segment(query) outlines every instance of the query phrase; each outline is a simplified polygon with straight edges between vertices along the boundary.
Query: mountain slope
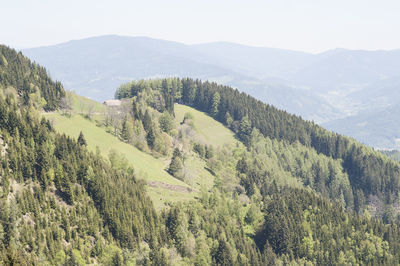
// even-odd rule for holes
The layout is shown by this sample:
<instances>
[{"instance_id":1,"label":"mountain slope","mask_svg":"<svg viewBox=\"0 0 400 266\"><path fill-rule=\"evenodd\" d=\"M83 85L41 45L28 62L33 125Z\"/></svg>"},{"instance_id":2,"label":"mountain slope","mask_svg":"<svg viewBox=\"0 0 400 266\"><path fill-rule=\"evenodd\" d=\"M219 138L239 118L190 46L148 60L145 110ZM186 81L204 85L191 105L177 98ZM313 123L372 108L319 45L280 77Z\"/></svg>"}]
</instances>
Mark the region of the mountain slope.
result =
<instances>
[{"instance_id":1,"label":"mountain slope","mask_svg":"<svg viewBox=\"0 0 400 266\"><path fill-rule=\"evenodd\" d=\"M60 99L66 94L60 82L53 82L47 75L46 69L34 63L32 63L20 53L18 53L14 50L0 44L0 66L2 71L0 73L0 84L5 88L11 87L15 89L18 94L23 97L24 104L29 104L33 99L36 100L35 104L38 104L46 110L54 110L60 105Z\"/></svg>"},{"instance_id":2,"label":"mountain slope","mask_svg":"<svg viewBox=\"0 0 400 266\"><path fill-rule=\"evenodd\" d=\"M28 95L22 81L29 76L30 67L20 75L1 65L0 72L7 72L16 81L14 87L0 83L0 263L6 265L82 265L89 264L112 265L241 265L292 264L308 265L349 264L397 265L400 261L399 226L390 208L382 218L371 219L345 210L352 201L348 175L343 172L342 161L317 153L315 143L310 146L302 145L304 130L301 120L252 100L249 96L237 93L232 99L232 116L225 115L225 122L248 146L244 150L239 143L219 145L228 140L234 143L233 133L199 111L204 110L216 119L224 111L227 93L235 90L213 84L187 80L182 85L183 100L190 100L199 110L183 107L185 121L174 120L174 104L177 80L151 81L139 84L152 86L138 87L136 82L122 87L134 89L135 95L121 105L121 109L107 109L107 114L101 114L103 106L78 107L85 117L76 119L69 94L64 99L55 90L63 87L52 87L48 75L38 76L37 81L44 85L41 89L57 96L48 102L60 103L61 111L56 104L53 115L60 113L63 119L73 121L67 127L80 124L88 135L80 134L77 140L55 131L50 121L39 116L46 106L35 90ZM197 173L186 171L194 159L206 163L206 170L214 177L214 184L201 190L196 198L190 201L170 202L162 210L156 211L146 191L145 183L138 178L131 166L115 152L106 160L99 152L91 153L86 146L101 134L91 120L104 121L101 130L113 136L115 146L136 145L154 159L172 155L167 172L188 184ZM259 107L275 115L276 131L266 138L256 130L269 125L264 119L265 113ZM5 49L5 60L20 65L9 58L15 51ZM354 203L361 199L362 191L355 191ZM22 64L32 66L29 60L21 55ZM208 136L214 137L211 141L220 142L214 145L207 143ZM197 85L196 97L192 98L193 84ZM355 157L350 153L345 164ZM137 157L132 167L142 162ZM390 170L380 179L386 181ZM320 135L322 146L328 143ZM372 181L379 180L374 176L368 175ZM254 122L257 115L260 119L259 124ZM371 152L370 157L377 158L376 154ZM242 121L235 120L243 114ZM208 132L207 128L220 133ZM357 206L364 207L362 200ZM327 144L326 152L332 148ZM124 116L117 116L125 110ZM167 150L174 146L173 152Z\"/></svg>"},{"instance_id":3,"label":"mountain slope","mask_svg":"<svg viewBox=\"0 0 400 266\"><path fill-rule=\"evenodd\" d=\"M193 199L193 193L190 193L192 189L186 184L181 181L176 179L171 176L164 170L165 166L164 162L156 159L149 155L140 151L136 148L122 142L108 133L103 129L98 127L92 122L78 115L70 118L55 114L44 115L50 121L54 124L56 130L77 139L81 131L87 140L89 149L93 151L98 147L105 158L109 157L111 151L116 151L127 160L136 172L138 177L149 182L162 182L160 183L182 188L183 192L170 190L165 191L161 188L148 188L153 192L161 195L152 198L157 206L162 206L165 201L176 199L182 200L189 199Z\"/></svg>"},{"instance_id":4,"label":"mountain slope","mask_svg":"<svg viewBox=\"0 0 400 266\"><path fill-rule=\"evenodd\" d=\"M214 43L197 44L192 46L201 53L204 54L218 65L221 65L226 68L231 69L244 74L264 80L273 79L280 80L283 84L287 77L303 68L307 65L314 61L314 56L307 53L280 49L257 47L253 47L227 42L216 42Z\"/></svg>"},{"instance_id":5,"label":"mountain slope","mask_svg":"<svg viewBox=\"0 0 400 266\"><path fill-rule=\"evenodd\" d=\"M181 201L193 199L202 186L208 188L212 187L214 178L205 168L205 163L197 158L188 158L187 163L188 167L194 172L196 185L189 185L179 180L168 174L166 170L167 166L164 158L156 158L145 152L140 150L133 146L123 142L115 136L107 132L106 127L99 127L96 122L83 117L86 112L79 114L79 109L77 108L72 111L75 114L70 117L57 113L47 113L43 114L54 126L57 131L64 133L72 137L78 137L80 132L83 132L88 144L89 149L95 152L97 147L104 157L108 158L111 151L115 151L126 160L134 169L137 176L146 181L149 185L147 189L157 209L162 209L169 201ZM204 114L192 108L183 106L176 106L176 123L179 125L183 120L184 114L189 113L194 117L194 124L197 137L205 143L218 143L216 147L220 144L232 145L238 141L233 138L233 133L224 127L218 122ZM102 121L97 123L103 123L105 111L101 117L96 118ZM79 102L85 101L84 97L80 97L76 100ZM81 104L75 103L78 107Z\"/></svg>"},{"instance_id":6,"label":"mountain slope","mask_svg":"<svg viewBox=\"0 0 400 266\"><path fill-rule=\"evenodd\" d=\"M5 265L26 265L67 264L81 265L87 263L103 263L108 264L113 256L120 256L121 248L130 248L139 247L137 239L159 239L159 233L149 228L158 223L157 216L150 200L144 191L142 182L138 181L129 171L123 172L112 167L100 157L91 153L85 148L85 144L56 133L48 120L39 118L39 112L43 108L56 110L65 92L60 83L53 82L47 75L45 69L34 64L21 54L7 47L0 46L2 62L0 73L6 73L7 79L0 80L0 132L1 146L0 165L1 187L0 204L1 214L0 225L1 229L0 262ZM105 247L108 251L102 252ZM117 206L122 209L117 211Z\"/></svg>"},{"instance_id":7,"label":"mountain slope","mask_svg":"<svg viewBox=\"0 0 400 266\"><path fill-rule=\"evenodd\" d=\"M397 194L400 189L400 168L398 164L384 157L379 153L348 138L328 131L310 122L305 121L298 117L277 109L229 87L213 83L187 79L166 79L160 80L140 81L121 86L115 95L120 98L127 97L135 97L145 92L151 88L157 91L164 99L167 110L173 111L173 105L167 103L175 100L212 114L217 119L234 130L242 142L248 146L252 144L253 130L256 129L267 138L293 143L297 142L327 156L340 161L344 171L348 174L353 193L359 190L367 197L375 196L384 201L389 197L398 197Z\"/></svg>"},{"instance_id":8,"label":"mountain slope","mask_svg":"<svg viewBox=\"0 0 400 266\"><path fill-rule=\"evenodd\" d=\"M363 86L392 77L397 76L400 68L400 50L384 51L370 51L337 49L316 55L316 58L313 63L306 66L290 78L297 83L307 85L319 91L334 90L339 89L345 86L349 88Z\"/></svg>"},{"instance_id":9,"label":"mountain slope","mask_svg":"<svg viewBox=\"0 0 400 266\"><path fill-rule=\"evenodd\" d=\"M344 206L359 213L370 213L386 222L393 219L398 211L396 195L399 188L399 165L386 157L348 138L331 133L311 123L267 105L231 88L213 83L197 81L189 79L170 79L132 82L121 86L116 94L120 98L133 98L134 116L139 112L137 107L141 98L161 112L174 112L174 105L170 103L174 101L186 104L208 113L231 128L242 141L247 145L248 151L239 156L235 167L240 185L232 188L240 194L241 190L256 204L261 197L268 206L263 220L259 218L261 214L252 206L248 211L248 233L253 235L258 246L264 253L269 250L281 255L295 253L294 257L307 258L318 264L329 264L330 259L323 258L312 240L320 237L320 228L333 228L318 222L327 221L318 215L330 215L339 226L332 231L346 235L352 228L340 223L350 217L335 219L341 215L340 211L331 209L322 201L312 196L314 191L335 202L336 206ZM343 238L340 245L346 242L349 248L348 256L338 253L334 254L333 241L323 249L337 259L340 254L340 261L355 261L361 256L355 248ZM217 180L215 186L224 188L229 181L229 175ZM380 255L371 257L370 263L389 263L382 261L388 260ZM304 243L308 243L310 252L305 251ZM215 171L218 175L229 169ZM367 236L356 232L353 236ZM343 237L334 235L335 241ZM398 246L394 243L393 250L398 250ZM216 157L227 158L222 153ZM281 202L282 195L288 198ZM378 242L383 239L372 237ZM320 214L319 208L325 209ZM311 190L301 190L305 187Z\"/></svg>"}]
</instances>

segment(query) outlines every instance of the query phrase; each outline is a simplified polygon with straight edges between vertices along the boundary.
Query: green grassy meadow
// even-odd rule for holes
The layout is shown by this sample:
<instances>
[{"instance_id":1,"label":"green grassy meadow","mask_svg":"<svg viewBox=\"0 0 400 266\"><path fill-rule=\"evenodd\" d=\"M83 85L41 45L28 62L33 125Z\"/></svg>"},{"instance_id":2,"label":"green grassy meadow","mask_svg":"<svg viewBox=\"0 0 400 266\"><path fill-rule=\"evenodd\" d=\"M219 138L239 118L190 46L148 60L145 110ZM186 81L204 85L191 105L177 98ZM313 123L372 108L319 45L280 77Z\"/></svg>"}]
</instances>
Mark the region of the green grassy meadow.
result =
<instances>
[{"instance_id":1,"label":"green grassy meadow","mask_svg":"<svg viewBox=\"0 0 400 266\"><path fill-rule=\"evenodd\" d=\"M188 106L179 104L175 104L174 108L175 112L176 123L178 124L183 121L185 113L191 113L194 119L195 131L202 137L205 142L214 146L223 146L225 143L230 145L239 142L235 137L233 132L217 121L208 115L195 109Z\"/></svg>"},{"instance_id":2,"label":"green grassy meadow","mask_svg":"<svg viewBox=\"0 0 400 266\"><path fill-rule=\"evenodd\" d=\"M88 144L88 148L94 152L96 151L96 147L98 147L102 155L107 158L111 148L123 155L134 168L138 177L148 181L160 182L177 186L189 187L187 184L171 176L165 171L166 165L161 159L157 159L146 153L139 150L135 147L121 141L116 137L106 132L105 128L99 127L93 122L79 115L74 115L70 117L63 116L57 113L53 113L44 115L54 124L56 130L72 137L77 138L82 130ZM149 192L157 206L162 202L193 198L193 193L171 191L161 188L152 187Z\"/></svg>"},{"instance_id":3,"label":"green grassy meadow","mask_svg":"<svg viewBox=\"0 0 400 266\"><path fill-rule=\"evenodd\" d=\"M112 149L124 156L133 167L137 176L142 179L146 180L148 184L147 189L157 209L161 209L171 201L177 201L194 199L198 192L202 188L211 188L214 183L214 177L210 172L205 169L206 162L193 153L185 162L185 166L188 170L193 178L188 184L175 178L166 172L170 157L156 158L149 154L138 149L132 145L123 142L115 136L107 132L105 127L98 126L96 120L100 121L104 119L104 115L107 111L107 107L102 104L71 92L72 106L73 111L71 116L62 115L61 113L44 113L43 115L50 120L58 132L77 138L81 130L82 131L88 144L88 148L95 153L97 146L102 155L106 158ZM194 117L193 122L195 127L196 135L202 139L205 143L210 144L216 147L227 144L231 145L238 142L231 131L209 116L190 107L176 104L175 111L176 116L175 120L177 125L183 120L185 113L190 112ZM92 121L84 116L87 111L90 107L94 113Z\"/></svg>"}]
</instances>

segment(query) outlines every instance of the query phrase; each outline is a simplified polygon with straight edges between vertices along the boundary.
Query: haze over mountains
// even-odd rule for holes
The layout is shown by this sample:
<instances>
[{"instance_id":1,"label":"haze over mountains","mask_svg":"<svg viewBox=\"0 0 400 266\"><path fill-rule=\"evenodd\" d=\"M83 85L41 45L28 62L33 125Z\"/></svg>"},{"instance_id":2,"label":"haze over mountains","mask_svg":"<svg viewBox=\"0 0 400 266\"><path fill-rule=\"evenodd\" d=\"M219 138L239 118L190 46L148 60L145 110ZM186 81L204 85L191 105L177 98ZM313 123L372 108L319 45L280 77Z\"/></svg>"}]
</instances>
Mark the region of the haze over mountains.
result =
<instances>
[{"instance_id":1,"label":"haze over mountains","mask_svg":"<svg viewBox=\"0 0 400 266\"><path fill-rule=\"evenodd\" d=\"M143 37L128 37L109 35L67 42L57 45L22 50L25 54L48 69L53 78L62 81L66 88L73 90L80 94L100 101L113 97L115 90L121 83L135 79L174 76L207 79L235 87L279 108L322 124L329 129L352 136L369 145L379 148L398 148L395 139L400 138L400 126L394 112L399 101L400 69L400 50L384 51L361 51L337 49L318 54L314 54L271 48L262 48L222 42L192 45ZM394 119L388 119L388 114L392 115Z\"/></svg>"},{"instance_id":2,"label":"haze over mountains","mask_svg":"<svg viewBox=\"0 0 400 266\"><path fill-rule=\"evenodd\" d=\"M188 77L211 80L234 86L267 102L289 111L317 121L322 121L338 112L320 97L303 89L288 86L282 78L288 70L295 71L311 56L305 53L284 50L264 48L256 48L228 43L216 43L192 46L174 42L141 37L103 36L74 41L52 46L23 50L32 59L46 66L53 77L62 81L67 88L74 90L78 93L100 101L113 97L115 90L121 83L135 79L173 76ZM266 75L269 71L272 75ZM270 60L273 56L275 61ZM274 67L279 64L279 68Z\"/></svg>"}]
</instances>

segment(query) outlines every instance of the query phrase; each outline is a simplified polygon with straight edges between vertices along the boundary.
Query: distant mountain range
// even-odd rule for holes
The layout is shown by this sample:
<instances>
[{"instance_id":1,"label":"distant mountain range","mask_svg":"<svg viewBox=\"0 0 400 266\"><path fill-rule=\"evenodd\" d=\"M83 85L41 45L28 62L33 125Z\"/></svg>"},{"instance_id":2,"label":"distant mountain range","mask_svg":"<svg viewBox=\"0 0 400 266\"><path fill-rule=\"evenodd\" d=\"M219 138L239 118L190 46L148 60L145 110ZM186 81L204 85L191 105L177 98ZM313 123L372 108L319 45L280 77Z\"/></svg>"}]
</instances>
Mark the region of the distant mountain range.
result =
<instances>
[{"instance_id":1,"label":"distant mountain range","mask_svg":"<svg viewBox=\"0 0 400 266\"><path fill-rule=\"evenodd\" d=\"M299 69L305 61L309 62L313 56L305 53L276 49L251 47L229 43L216 43L196 45L185 45L180 43L141 37L103 36L63 43L58 45L23 50L24 54L46 67L54 78L62 81L66 88L73 90L82 95L101 101L112 98L116 89L121 83L135 79L175 76L206 79L233 86L258 98L288 111L316 121L326 121L340 116L340 111L334 108L321 97L305 89L289 85L283 78L288 70L295 72ZM270 71L271 75L262 74Z\"/></svg>"},{"instance_id":2,"label":"distant mountain range","mask_svg":"<svg viewBox=\"0 0 400 266\"><path fill-rule=\"evenodd\" d=\"M46 67L54 78L62 81L66 88L73 90L82 95L101 101L113 97L115 90L121 83L135 79L175 76L207 79L235 87L257 98L305 118L322 124L332 130L352 136L367 144L380 148L397 148L395 139L400 138L400 126L399 119L393 115L393 119L380 119L381 115L395 109L400 99L400 50L386 51L361 51L337 49L318 54L314 54L280 49L255 47L223 42L190 45L174 42L143 37L129 37L109 35L72 41L56 45L22 50L24 54ZM382 134L377 134L374 124L379 123Z\"/></svg>"}]
</instances>

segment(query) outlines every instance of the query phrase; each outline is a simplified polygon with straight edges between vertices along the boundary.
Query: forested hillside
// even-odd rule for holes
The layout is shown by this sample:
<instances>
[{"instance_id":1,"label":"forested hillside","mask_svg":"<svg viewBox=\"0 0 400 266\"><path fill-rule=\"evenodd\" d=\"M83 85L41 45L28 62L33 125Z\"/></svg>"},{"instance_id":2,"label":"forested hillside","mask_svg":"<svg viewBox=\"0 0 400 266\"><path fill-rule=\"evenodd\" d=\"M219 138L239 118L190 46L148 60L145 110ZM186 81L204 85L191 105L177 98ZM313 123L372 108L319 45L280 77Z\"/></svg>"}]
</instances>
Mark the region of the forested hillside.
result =
<instances>
[{"instance_id":1,"label":"forested hillside","mask_svg":"<svg viewBox=\"0 0 400 266\"><path fill-rule=\"evenodd\" d=\"M188 79L173 79L169 80L155 80L134 82L120 87L116 94L116 98L133 97L146 88L151 87L158 90L165 104L165 109L173 113L174 101L189 105L206 112L232 129L237 135L240 140L249 147L252 134L255 128L266 137L289 143L299 143L331 158L339 161L349 179L353 194L357 194L356 200L364 201L372 196L376 196L382 201L390 204L397 201L400 184L400 165L379 153L348 138L328 131L312 123L263 103L246 94L225 86L218 85L214 83Z\"/></svg>"},{"instance_id":2,"label":"forested hillside","mask_svg":"<svg viewBox=\"0 0 400 266\"><path fill-rule=\"evenodd\" d=\"M117 94L120 98L129 97L120 109L108 109L104 119L96 121L98 128L154 157L169 159L165 172L189 185L196 179L195 173L185 171L193 160L201 161L214 180L210 186L195 187L193 200L169 202L167 207L157 211L147 192L148 185L138 177L134 160L129 164L115 152L106 159L99 150L92 152L86 147L93 136L81 134L75 139L56 132L51 122L39 114L45 110L53 110L68 119L73 119L71 107L61 84L51 81L44 70L9 48L1 46L0 115L0 263L6 265L81 265L90 264L113 265L272 265L380 264L393 265L400 263L400 232L397 219L388 212L375 218L368 214L373 210L366 206L357 193L382 197L382 190L390 191L389 182L383 185L390 176L396 182L396 172L390 174L391 167L397 164L341 136L335 138L343 141L343 151L330 151L334 144L326 143L334 137L314 125L269 106L265 106L244 94L229 98L232 89L198 81L173 79L134 83L122 86ZM181 122L174 120L175 102L184 103L206 112L231 128L242 142L215 143L206 137L211 135L195 128L203 123L196 114L185 113ZM360 168L350 167L349 160L365 164L366 159L353 158L352 147L359 148L360 156L368 155L373 159L380 159L387 164L373 166L376 171L383 171L380 188L372 191L354 182ZM19 59L14 65L20 72L8 69L16 54ZM42 69L40 74L29 80L33 69ZM83 116L91 123L96 119L90 112ZM384 203L394 202L395 194ZM4 75L14 82L5 83Z\"/></svg>"},{"instance_id":3,"label":"forested hillside","mask_svg":"<svg viewBox=\"0 0 400 266\"><path fill-rule=\"evenodd\" d=\"M0 113L1 167L0 171L1 181L1 264L18 264L29 265L60 264L111 263L111 260L119 259L122 247L131 248L137 247L142 240L156 246L161 242L157 228L159 219L143 188L143 184L135 179L131 170L124 172L114 169L98 155L88 152L83 137L77 141L56 133L48 120L38 118L41 105L46 110L56 109L61 101L64 91L60 83L53 82L46 74L45 69L30 63L28 59L6 47L1 46L1 56L3 63L1 70Z\"/></svg>"},{"instance_id":4,"label":"forested hillside","mask_svg":"<svg viewBox=\"0 0 400 266\"><path fill-rule=\"evenodd\" d=\"M47 74L46 69L34 63L32 63L19 52L18 53L14 50L0 44L0 65L1 69L0 76L0 85L6 89L9 87L15 88L17 93L23 100L25 105L29 104L29 101L34 101L46 110L49 111L54 110L59 106L61 98L66 94L60 82L54 82Z\"/></svg>"},{"instance_id":5,"label":"forested hillside","mask_svg":"<svg viewBox=\"0 0 400 266\"><path fill-rule=\"evenodd\" d=\"M371 155L397 167L396 163L350 139L330 133L317 126L257 101L230 88L188 79L164 79L133 82L121 86L116 94L117 99L131 98L132 109L129 113L137 120L147 123L144 106L149 110L172 115L176 107L175 102L192 106L209 114L231 128L248 149L237 156L237 152L231 151L234 156L229 157L229 152L217 152L215 158L207 159L216 173L215 186L225 192L233 191L243 200L244 193L250 200L244 219L244 227L254 238L263 256L268 256L267 261L278 255L279 260L298 258L306 259L318 264L326 264L339 258L342 263L367 262L377 264L390 264L385 255L379 255L376 250L382 250L386 241L391 243L392 252L397 252L396 236L391 239L376 235L377 226L390 231L386 236L391 235L396 231L397 225L385 225L385 223L397 223L396 195L385 197L381 192L374 194L358 184L351 178L361 178L353 173L357 171L347 164L345 160L353 157L351 153L345 150L357 147ZM329 142L331 137L341 143L346 157L339 157L339 152L330 150ZM349 238L362 236L363 240L355 245L345 240L353 227L358 232ZM228 165L235 160L236 179L229 179L229 167L222 167L217 165ZM335 243L327 241L333 236L326 235L320 230L327 230L335 233ZM192 148L199 154L206 154L195 141ZM378 249L367 251L368 247L363 245L369 242ZM181 123L195 124L188 115ZM375 229L365 231L369 222L375 223ZM370 218L370 214L380 217L379 221ZM171 163L180 156L174 152ZM270 127L271 131L269 136L263 126ZM315 246L316 241L321 241L327 244ZM339 226L335 228L328 224L333 222ZM315 192L325 197L325 199L315 196ZM312 188L308 192L300 187ZM258 127L251 125L251 118ZM227 99L229 93L236 95ZM360 218L352 212L366 217ZM270 117L263 120L256 117ZM309 141L304 141L308 133ZM336 203L328 203L327 198ZM379 183L381 177L375 177ZM372 236L365 232L374 232ZM399 178L395 173L393 178ZM354 219L349 225L349 219ZM271 120L276 123L270 125ZM356 160L367 160L362 158Z\"/></svg>"}]
</instances>

